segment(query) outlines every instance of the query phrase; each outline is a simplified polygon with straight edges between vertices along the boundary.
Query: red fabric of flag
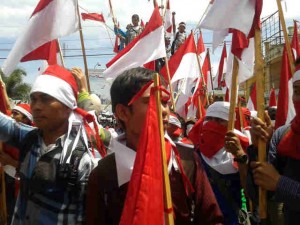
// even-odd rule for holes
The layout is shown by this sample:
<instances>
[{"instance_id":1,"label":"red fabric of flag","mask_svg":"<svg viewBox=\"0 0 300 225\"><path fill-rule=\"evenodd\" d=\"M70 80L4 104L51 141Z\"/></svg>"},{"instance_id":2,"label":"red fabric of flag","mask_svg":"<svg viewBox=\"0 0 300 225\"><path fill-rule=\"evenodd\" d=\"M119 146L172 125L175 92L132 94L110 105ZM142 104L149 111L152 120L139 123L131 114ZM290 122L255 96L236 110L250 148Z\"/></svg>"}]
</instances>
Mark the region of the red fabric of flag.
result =
<instances>
[{"instance_id":1,"label":"red fabric of flag","mask_svg":"<svg viewBox=\"0 0 300 225\"><path fill-rule=\"evenodd\" d=\"M85 20L93 20L105 23L105 20L103 14L93 13L81 13L82 19Z\"/></svg>"},{"instance_id":2,"label":"red fabric of flag","mask_svg":"<svg viewBox=\"0 0 300 225\"><path fill-rule=\"evenodd\" d=\"M294 31L291 44L292 50L293 48L294 59L297 59L300 55L300 48L298 34L298 27L297 22L298 21L294 20Z\"/></svg>"},{"instance_id":3,"label":"red fabric of flag","mask_svg":"<svg viewBox=\"0 0 300 225\"><path fill-rule=\"evenodd\" d=\"M277 106L277 104L275 90L274 88L271 88L269 100L269 107Z\"/></svg>"},{"instance_id":4,"label":"red fabric of flag","mask_svg":"<svg viewBox=\"0 0 300 225\"><path fill-rule=\"evenodd\" d=\"M229 29L232 34L232 45L231 50L232 54L239 58L241 60L242 53L245 48L248 48L249 44L249 40L247 38L245 34L238 30L234 29Z\"/></svg>"},{"instance_id":5,"label":"red fabric of flag","mask_svg":"<svg viewBox=\"0 0 300 225\"><path fill-rule=\"evenodd\" d=\"M291 68L290 68L287 54L286 47L284 47L282 59L281 71L278 98L278 106L277 110L276 115L275 129L285 124L287 119L289 104L289 92L288 83L289 81L292 77Z\"/></svg>"},{"instance_id":6,"label":"red fabric of flag","mask_svg":"<svg viewBox=\"0 0 300 225\"><path fill-rule=\"evenodd\" d=\"M136 157L132 174L120 222L119 225L163 225L164 223L163 187L162 160L160 138L156 103L154 90L152 87L144 128L141 134L137 151Z\"/></svg>"},{"instance_id":7,"label":"red fabric of flag","mask_svg":"<svg viewBox=\"0 0 300 225\"><path fill-rule=\"evenodd\" d=\"M205 48L203 40L202 32L201 31L198 39L197 48L197 54L200 55L201 53L205 52Z\"/></svg>"}]
</instances>

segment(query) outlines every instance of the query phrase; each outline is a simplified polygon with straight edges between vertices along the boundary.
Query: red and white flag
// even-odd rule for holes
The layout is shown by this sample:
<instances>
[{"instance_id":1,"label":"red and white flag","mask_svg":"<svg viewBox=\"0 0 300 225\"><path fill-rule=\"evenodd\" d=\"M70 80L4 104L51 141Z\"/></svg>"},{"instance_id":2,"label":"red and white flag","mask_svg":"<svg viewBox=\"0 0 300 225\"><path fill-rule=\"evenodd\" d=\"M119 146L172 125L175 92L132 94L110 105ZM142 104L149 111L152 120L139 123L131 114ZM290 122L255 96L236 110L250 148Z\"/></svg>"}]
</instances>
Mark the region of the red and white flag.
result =
<instances>
[{"instance_id":1,"label":"red and white flag","mask_svg":"<svg viewBox=\"0 0 300 225\"><path fill-rule=\"evenodd\" d=\"M202 68L202 72L205 84L206 84L207 89L208 93L211 93L213 89L212 85L211 74L210 62L210 58L209 54L206 54L206 56L204 60ZM203 84L203 81L201 79L200 86L204 85Z\"/></svg>"},{"instance_id":2,"label":"red and white flag","mask_svg":"<svg viewBox=\"0 0 300 225\"><path fill-rule=\"evenodd\" d=\"M300 47L299 43L298 30L298 25L296 20L294 20L294 31L291 44L292 49L295 61L300 55Z\"/></svg>"},{"instance_id":3,"label":"red and white flag","mask_svg":"<svg viewBox=\"0 0 300 225\"><path fill-rule=\"evenodd\" d=\"M247 105L247 108L251 111L256 111L257 109L257 105L256 101L257 103L256 90L256 84L254 83L251 90Z\"/></svg>"},{"instance_id":4,"label":"red and white flag","mask_svg":"<svg viewBox=\"0 0 300 225\"><path fill-rule=\"evenodd\" d=\"M223 47L223 48L221 56L217 73L215 77L214 76L213 84L214 88L218 88L222 86L222 82L224 78L224 74L226 74L227 56L226 45L225 41Z\"/></svg>"},{"instance_id":5,"label":"red and white flag","mask_svg":"<svg viewBox=\"0 0 300 225\"><path fill-rule=\"evenodd\" d=\"M170 0L167 0L166 3L166 9L164 17L164 25L166 33L166 36L171 38L172 34L173 36L173 31L172 27L173 29L172 18L172 14L170 8Z\"/></svg>"},{"instance_id":6,"label":"red and white flag","mask_svg":"<svg viewBox=\"0 0 300 225\"><path fill-rule=\"evenodd\" d=\"M255 13L255 8L256 0L215 0L211 2L211 6L208 12L200 24L199 27L204 29L220 31L221 30L225 30L231 28L239 30L248 36L252 26L253 20Z\"/></svg>"},{"instance_id":7,"label":"red and white flag","mask_svg":"<svg viewBox=\"0 0 300 225\"><path fill-rule=\"evenodd\" d=\"M273 88L271 88L269 99L269 107L272 107L277 106L276 96L275 89Z\"/></svg>"},{"instance_id":8,"label":"red and white flag","mask_svg":"<svg viewBox=\"0 0 300 225\"><path fill-rule=\"evenodd\" d=\"M169 62L169 69L171 81L171 83L173 83L179 80L187 78L192 78L196 79L200 76L200 72L199 67L197 62L197 58L195 42L194 37L191 33L185 41L174 54L170 59L168 62ZM160 72L164 77L168 82L168 78L166 66L164 66L161 70Z\"/></svg>"},{"instance_id":9,"label":"red and white flag","mask_svg":"<svg viewBox=\"0 0 300 225\"><path fill-rule=\"evenodd\" d=\"M163 193L164 189L163 186L162 151L160 147L161 146L160 142L161 140L159 132L159 123L157 113L157 105L155 99L155 94L152 88L151 92L146 117L140 138L137 151L133 169L127 192L123 210L119 225L146 225L151 224L160 225L164 225L164 200ZM144 88L135 96L139 96L140 94L145 88Z\"/></svg>"},{"instance_id":10,"label":"red and white flag","mask_svg":"<svg viewBox=\"0 0 300 225\"><path fill-rule=\"evenodd\" d=\"M105 20L103 14L93 13L81 13L82 19L85 20L92 20L101 22L105 23Z\"/></svg>"},{"instance_id":11,"label":"red and white flag","mask_svg":"<svg viewBox=\"0 0 300 225\"><path fill-rule=\"evenodd\" d=\"M138 67L155 60L159 58L166 57L165 41L164 36L164 29L162 19L160 15L158 7L156 7L147 25L142 33L131 42L110 61L106 64L107 68L102 74L108 78L114 78L119 75L126 70L132 68Z\"/></svg>"},{"instance_id":12,"label":"red and white flag","mask_svg":"<svg viewBox=\"0 0 300 225\"><path fill-rule=\"evenodd\" d=\"M293 90L292 75L290 66L287 54L286 47L284 47L282 59L281 69L280 80L278 98L277 109L276 116L275 129L285 124L288 124L293 119L295 115L295 111L294 106L292 100Z\"/></svg>"},{"instance_id":13,"label":"red and white flag","mask_svg":"<svg viewBox=\"0 0 300 225\"><path fill-rule=\"evenodd\" d=\"M39 47L55 39L68 35L77 31L78 29L78 17L76 12L77 4L77 0L40 0L31 17L26 27L17 40L14 46L2 66L2 70L4 74L8 76L16 67L22 58Z\"/></svg>"}]
</instances>

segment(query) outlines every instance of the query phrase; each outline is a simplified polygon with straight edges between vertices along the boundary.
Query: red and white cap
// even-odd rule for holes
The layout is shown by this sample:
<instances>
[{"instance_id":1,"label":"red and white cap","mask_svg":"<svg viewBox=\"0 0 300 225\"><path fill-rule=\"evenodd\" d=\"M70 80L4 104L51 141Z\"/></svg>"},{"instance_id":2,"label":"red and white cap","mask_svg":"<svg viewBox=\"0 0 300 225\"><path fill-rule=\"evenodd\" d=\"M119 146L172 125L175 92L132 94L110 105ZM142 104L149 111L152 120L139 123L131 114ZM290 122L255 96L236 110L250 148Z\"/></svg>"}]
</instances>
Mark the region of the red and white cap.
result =
<instances>
[{"instance_id":1,"label":"red and white cap","mask_svg":"<svg viewBox=\"0 0 300 225\"><path fill-rule=\"evenodd\" d=\"M14 106L12 110L15 110L23 114L24 115L32 122L33 120L31 112L30 105L25 103L20 103L22 104L18 104Z\"/></svg>"},{"instance_id":2,"label":"red and white cap","mask_svg":"<svg viewBox=\"0 0 300 225\"><path fill-rule=\"evenodd\" d=\"M296 66L294 75L293 75L292 79L293 83L300 80L300 64Z\"/></svg>"},{"instance_id":3,"label":"red and white cap","mask_svg":"<svg viewBox=\"0 0 300 225\"><path fill-rule=\"evenodd\" d=\"M74 77L71 72L62 67L58 65L50 65L44 72L42 75L38 76L31 89L31 93L38 92L44 93L49 95L53 97L68 107L72 109L77 108L77 97L78 89L76 81Z\"/></svg>"}]
</instances>

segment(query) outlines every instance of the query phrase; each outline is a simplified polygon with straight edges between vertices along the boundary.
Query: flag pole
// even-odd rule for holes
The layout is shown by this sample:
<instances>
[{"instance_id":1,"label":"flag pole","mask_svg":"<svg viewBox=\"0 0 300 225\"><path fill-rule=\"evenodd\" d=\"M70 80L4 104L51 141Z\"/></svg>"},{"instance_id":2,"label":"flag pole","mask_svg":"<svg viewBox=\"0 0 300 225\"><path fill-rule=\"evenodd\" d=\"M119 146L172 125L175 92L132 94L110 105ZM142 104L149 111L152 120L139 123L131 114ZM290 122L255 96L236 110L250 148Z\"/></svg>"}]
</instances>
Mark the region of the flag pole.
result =
<instances>
[{"instance_id":1,"label":"flag pole","mask_svg":"<svg viewBox=\"0 0 300 225\"><path fill-rule=\"evenodd\" d=\"M1 199L0 203L1 207L0 214L0 221L3 221L4 223L4 225L7 225L7 212L6 199L6 195L5 178L4 169L0 162L0 176L1 188L0 195ZM2 142L1 145L2 147Z\"/></svg>"},{"instance_id":2,"label":"flag pole","mask_svg":"<svg viewBox=\"0 0 300 225\"><path fill-rule=\"evenodd\" d=\"M155 92L157 108L158 118L160 133L162 157L163 172L164 186L164 197L165 207L167 210L167 212L165 212L165 224L168 225L174 225L173 209L172 202L170 186L170 183L168 170L166 152L165 147L164 128L163 130L161 102L160 92L161 91L157 90ZM154 76L154 83L155 87L159 86L159 76L157 72Z\"/></svg>"},{"instance_id":3,"label":"flag pole","mask_svg":"<svg viewBox=\"0 0 300 225\"><path fill-rule=\"evenodd\" d=\"M208 47L207 50L209 64L210 78L212 90L212 94L214 97L214 89L213 84L212 73L211 64L210 55L210 51Z\"/></svg>"},{"instance_id":4,"label":"flag pole","mask_svg":"<svg viewBox=\"0 0 300 225\"><path fill-rule=\"evenodd\" d=\"M113 22L115 27L116 26L117 26L116 20L112 6L111 0L109 0L110 14L111 12Z\"/></svg>"},{"instance_id":5,"label":"flag pole","mask_svg":"<svg viewBox=\"0 0 300 225\"><path fill-rule=\"evenodd\" d=\"M231 93L230 100L229 117L228 126L228 130L233 130L234 128L235 110L237 95L238 90L237 77L238 79L239 64L237 59L236 56L234 56L232 76L231 88L230 93Z\"/></svg>"},{"instance_id":6,"label":"flag pole","mask_svg":"<svg viewBox=\"0 0 300 225\"><path fill-rule=\"evenodd\" d=\"M284 35L285 43L286 48L289 62L291 70L292 76L294 73L295 69L293 57L291 48L290 43L288 36L286 25L282 8L280 0L276 0L277 2L279 17L281 24Z\"/></svg>"},{"instance_id":7,"label":"flag pole","mask_svg":"<svg viewBox=\"0 0 300 225\"><path fill-rule=\"evenodd\" d=\"M264 82L262 82L264 78L263 75L263 61L261 49L261 32L259 28L255 28L255 34L254 38L255 44L255 57L254 74L256 74L256 89L257 93L256 97L257 103L257 115L264 123L264 107L265 109L264 102ZM266 190L265 190L260 187L259 188L259 215L261 219L266 219L267 217L266 195ZM258 141L258 161L262 162L266 161L266 142L259 138Z\"/></svg>"},{"instance_id":8,"label":"flag pole","mask_svg":"<svg viewBox=\"0 0 300 225\"><path fill-rule=\"evenodd\" d=\"M79 6L77 2L77 11L79 27L79 31L81 44L83 56L85 70L85 74L87 82L88 89L89 93L91 89L90 90L89 74L87 62L86 56L84 43L83 36L81 21L81 15L80 17Z\"/></svg>"},{"instance_id":9,"label":"flag pole","mask_svg":"<svg viewBox=\"0 0 300 225\"><path fill-rule=\"evenodd\" d=\"M65 64L63 55L60 44L59 39L57 39L57 44L59 51L60 58L62 63L62 66L65 67Z\"/></svg>"}]
</instances>

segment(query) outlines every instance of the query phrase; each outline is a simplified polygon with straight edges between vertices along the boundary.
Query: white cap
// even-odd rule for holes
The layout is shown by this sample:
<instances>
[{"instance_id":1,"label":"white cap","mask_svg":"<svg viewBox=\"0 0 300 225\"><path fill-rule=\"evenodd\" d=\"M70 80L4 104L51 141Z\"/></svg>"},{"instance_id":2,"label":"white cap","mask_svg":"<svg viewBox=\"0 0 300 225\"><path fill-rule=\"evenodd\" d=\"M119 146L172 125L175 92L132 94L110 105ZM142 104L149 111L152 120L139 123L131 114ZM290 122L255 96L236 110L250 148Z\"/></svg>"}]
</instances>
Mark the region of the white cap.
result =
<instances>
[{"instance_id":1,"label":"white cap","mask_svg":"<svg viewBox=\"0 0 300 225\"><path fill-rule=\"evenodd\" d=\"M206 117L213 117L220 118L224 120L228 121L229 114L229 110L230 104L229 102L222 101L219 101L215 102L208 107L206 113Z\"/></svg>"}]
</instances>

